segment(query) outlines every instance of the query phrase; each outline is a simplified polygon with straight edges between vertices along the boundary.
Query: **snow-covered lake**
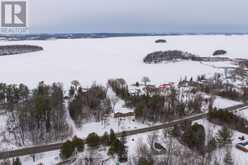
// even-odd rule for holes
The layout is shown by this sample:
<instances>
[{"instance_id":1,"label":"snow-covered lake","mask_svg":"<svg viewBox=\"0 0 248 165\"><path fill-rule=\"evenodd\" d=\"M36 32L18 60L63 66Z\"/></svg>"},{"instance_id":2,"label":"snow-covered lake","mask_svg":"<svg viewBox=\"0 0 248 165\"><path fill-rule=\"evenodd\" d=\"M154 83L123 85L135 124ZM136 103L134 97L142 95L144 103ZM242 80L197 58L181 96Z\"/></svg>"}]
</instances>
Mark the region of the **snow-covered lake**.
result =
<instances>
[{"instance_id":1,"label":"snow-covered lake","mask_svg":"<svg viewBox=\"0 0 248 165\"><path fill-rule=\"evenodd\" d=\"M67 88L72 80L79 80L85 86L89 86L95 81L104 85L109 78L125 78L130 84L140 80L144 76L148 76L154 84L160 84L165 82L176 81L186 76L191 77L195 77L200 74L212 74L218 70L207 65L203 65L197 62L186 62L163 64L155 64L149 65L143 63L143 58L149 53L161 50L172 50L176 49L190 52L202 56L211 56L216 49L223 49L228 51L227 56L236 58L239 57L248 58L248 46L247 48L248 39L247 35L234 36L214 35L205 35L191 36L184 36L138 37L104 38L102 39L87 39L36 41L15 41L9 42L1 40L0 45L17 44L30 44L44 47L44 51L40 52L25 54L21 55L0 57L0 82L15 83L24 83L32 87L37 85L38 82L43 80L47 83L56 82L62 82ZM161 38L166 39L168 43L162 44L156 44L154 41Z\"/></svg>"}]
</instances>

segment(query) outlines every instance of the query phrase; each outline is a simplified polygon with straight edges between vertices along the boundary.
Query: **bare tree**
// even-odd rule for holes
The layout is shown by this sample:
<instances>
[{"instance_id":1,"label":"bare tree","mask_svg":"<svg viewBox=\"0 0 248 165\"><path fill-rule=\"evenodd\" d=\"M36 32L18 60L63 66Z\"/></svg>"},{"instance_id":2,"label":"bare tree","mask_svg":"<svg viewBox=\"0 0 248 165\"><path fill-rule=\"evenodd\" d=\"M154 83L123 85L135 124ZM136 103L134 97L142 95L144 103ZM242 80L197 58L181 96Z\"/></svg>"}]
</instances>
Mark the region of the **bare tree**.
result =
<instances>
[{"instance_id":1,"label":"bare tree","mask_svg":"<svg viewBox=\"0 0 248 165\"><path fill-rule=\"evenodd\" d=\"M154 132L150 135L148 135L147 140L148 143L152 151L154 148L154 144L158 137L159 136L155 133L157 132Z\"/></svg>"},{"instance_id":2,"label":"bare tree","mask_svg":"<svg viewBox=\"0 0 248 165\"><path fill-rule=\"evenodd\" d=\"M114 96L110 98L111 105L113 113L114 111L115 113L115 108L117 103L119 102L119 98L116 96Z\"/></svg>"},{"instance_id":3,"label":"bare tree","mask_svg":"<svg viewBox=\"0 0 248 165\"><path fill-rule=\"evenodd\" d=\"M141 158L145 159L150 162L153 162L153 158L152 155L151 150L146 144L141 141L143 140L138 140L137 148L136 150L136 154L137 156L135 161L137 162L134 164L137 164L139 158Z\"/></svg>"},{"instance_id":4,"label":"bare tree","mask_svg":"<svg viewBox=\"0 0 248 165\"><path fill-rule=\"evenodd\" d=\"M146 87L148 85L146 84L152 81L149 79L149 77L144 76L141 81L142 82L143 82Z\"/></svg>"}]
</instances>

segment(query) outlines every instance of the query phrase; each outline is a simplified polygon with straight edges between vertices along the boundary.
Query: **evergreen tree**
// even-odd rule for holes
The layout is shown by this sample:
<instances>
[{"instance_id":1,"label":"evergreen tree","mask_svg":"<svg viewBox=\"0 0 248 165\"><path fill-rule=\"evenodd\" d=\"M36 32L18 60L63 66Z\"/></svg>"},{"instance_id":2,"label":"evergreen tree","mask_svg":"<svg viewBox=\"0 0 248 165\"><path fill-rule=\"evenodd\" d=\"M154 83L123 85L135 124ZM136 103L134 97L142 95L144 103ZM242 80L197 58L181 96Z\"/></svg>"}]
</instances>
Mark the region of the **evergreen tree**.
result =
<instances>
[{"instance_id":1,"label":"evergreen tree","mask_svg":"<svg viewBox=\"0 0 248 165\"><path fill-rule=\"evenodd\" d=\"M191 149L195 149L200 152L204 152L205 138L205 131L203 126L199 124L195 123L195 124L190 127L191 128L186 129L183 135L182 139Z\"/></svg>"},{"instance_id":2,"label":"evergreen tree","mask_svg":"<svg viewBox=\"0 0 248 165\"><path fill-rule=\"evenodd\" d=\"M116 138L113 142L112 140L108 153L108 154L113 155L119 152L122 144L121 144L120 140Z\"/></svg>"},{"instance_id":3,"label":"evergreen tree","mask_svg":"<svg viewBox=\"0 0 248 165\"><path fill-rule=\"evenodd\" d=\"M126 141L125 134L123 133L120 140L120 145L118 153L118 158L120 162L127 162L128 158L127 147L125 144L126 144Z\"/></svg>"},{"instance_id":4,"label":"evergreen tree","mask_svg":"<svg viewBox=\"0 0 248 165\"><path fill-rule=\"evenodd\" d=\"M77 151L82 152L84 151L84 141L81 139L75 136L72 141L73 144L76 149L77 147Z\"/></svg>"},{"instance_id":5,"label":"evergreen tree","mask_svg":"<svg viewBox=\"0 0 248 165\"><path fill-rule=\"evenodd\" d=\"M72 142L68 140L69 141L67 141L63 144L61 148L60 155L62 159L66 159L72 156L75 149L75 148Z\"/></svg>"},{"instance_id":6,"label":"evergreen tree","mask_svg":"<svg viewBox=\"0 0 248 165\"><path fill-rule=\"evenodd\" d=\"M100 138L96 133L93 133L89 134L86 140L87 144L89 145L87 146L94 147L98 147L98 146L100 143Z\"/></svg>"},{"instance_id":7,"label":"evergreen tree","mask_svg":"<svg viewBox=\"0 0 248 165\"><path fill-rule=\"evenodd\" d=\"M117 138L116 137L116 136L112 128L110 131L110 143L114 142Z\"/></svg>"},{"instance_id":8,"label":"evergreen tree","mask_svg":"<svg viewBox=\"0 0 248 165\"><path fill-rule=\"evenodd\" d=\"M106 146L110 145L110 137L108 133L106 131L103 136L101 138L101 144L105 145Z\"/></svg>"},{"instance_id":9,"label":"evergreen tree","mask_svg":"<svg viewBox=\"0 0 248 165\"><path fill-rule=\"evenodd\" d=\"M19 158L15 158L17 159L13 159L13 165L21 165L22 164Z\"/></svg>"},{"instance_id":10,"label":"evergreen tree","mask_svg":"<svg viewBox=\"0 0 248 165\"><path fill-rule=\"evenodd\" d=\"M232 139L233 133L231 130L226 127L223 127L222 129L218 131L217 135L216 140L220 145L221 146L232 143Z\"/></svg>"}]
</instances>

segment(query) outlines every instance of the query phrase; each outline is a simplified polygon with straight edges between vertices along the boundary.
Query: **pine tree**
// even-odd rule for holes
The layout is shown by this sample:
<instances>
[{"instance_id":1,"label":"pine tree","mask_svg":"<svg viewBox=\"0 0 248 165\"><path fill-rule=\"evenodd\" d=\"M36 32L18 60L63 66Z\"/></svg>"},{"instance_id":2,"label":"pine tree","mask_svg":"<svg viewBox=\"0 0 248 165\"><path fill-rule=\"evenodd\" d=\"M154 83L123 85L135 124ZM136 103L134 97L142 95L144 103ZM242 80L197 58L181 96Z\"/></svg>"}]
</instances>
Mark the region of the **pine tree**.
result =
<instances>
[{"instance_id":1,"label":"pine tree","mask_svg":"<svg viewBox=\"0 0 248 165\"><path fill-rule=\"evenodd\" d=\"M72 141L73 144L76 149L77 147L77 151L82 152L84 151L84 140L81 139L75 136Z\"/></svg>"},{"instance_id":2,"label":"pine tree","mask_svg":"<svg viewBox=\"0 0 248 165\"><path fill-rule=\"evenodd\" d=\"M98 147L100 144L100 137L95 133L91 133L91 135L90 133L86 139L86 143L89 145L87 146L94 147Z\"/></svg>"},{"instance_id":3,"label":"pine tree","mask_svg":"<svg viewBox=\"0 0 248 165\"><path fill-rule=\"evenodd\" d=\"M63 144L61 148L60 155L62 159L66 159L72 156L74 151L75 151L75 148L72 142L68 140L69 141L67 141Z\"/></svg>"},{"instance_id":4,"label":"pine tree","mask_svg":"<svg viewBox=\"0 0 248 165\"><path fill-rule=\"evenodd\" d=\"M108 133L106 131L103 136L101 138L101 144L105 145L106 146L110 145L110 137Z\"/></svg>"},{"instance_id":5,"label":"pine tree","mask_svg":"<svg viewBox=\"0 0 248 165\"><path fill-rule=\"evenodd\" d=\"M19 158L17 158L13 160L13 165L21 165L21 162Z\"/></svg>"},{"instance_id":6,"label":"pine tree","mask_svg":"<svg viewBox=\"0 0 248 165\"><path fill-rule=\"evenodd\" d=\"M123 133L120 140L120 145L118 153L118 157L120 162L127 162L128 160L127 146L126 145L125 146L126 142L125 134Z\"/></svg>"},{"instance_id":7,"label":"pine tree","mask_svg":"<svg viewBox=\"0 0 248 165\"><path fill-rule=\"evenodd\" d=\"M226 127L223 127L222 129L218 131L216 139L217 141L221 146L232 143L232 139L233 133L231 130Z\"/></svg>"},{"instance_id":8,"label":"pine tree","mask_svg":"<svg viewBox=\"0 0 248 165\"><path fill-rule=\"evenodd\" d=\"M110 143L114 142L116 139L117 139L115 134L113 130L111 128L110 133Z\"/></svg>"}]
</instances>

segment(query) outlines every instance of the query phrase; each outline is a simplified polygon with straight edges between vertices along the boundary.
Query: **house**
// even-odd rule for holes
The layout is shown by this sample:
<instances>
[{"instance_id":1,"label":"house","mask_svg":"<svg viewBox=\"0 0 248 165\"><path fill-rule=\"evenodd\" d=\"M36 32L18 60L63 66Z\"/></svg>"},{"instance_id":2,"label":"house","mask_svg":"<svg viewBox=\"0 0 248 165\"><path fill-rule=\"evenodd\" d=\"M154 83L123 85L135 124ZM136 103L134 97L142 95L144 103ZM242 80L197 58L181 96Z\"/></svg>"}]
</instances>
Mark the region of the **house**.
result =
<instances>
[{"instance_id":1,"label":"house","mask_svg":"<svg viewBox=\"0 0 248 165\"><path fill-rule=\"evenodd\" d=\"M236 144L236 148L237 148L242 151L244 152L248 152L248 141L244 141L246 142L243 142Z\"/></svg>"},{"instance_id":2,"label":"house","mask_svg":"<svg viewBox=\"0 0 248 165\"><path fill-rule=\"evenodd\" d=\"M145 92L151 94L157 94L159 92L155 85L148 85L144 87L143 90Z\"/></svg>"},{"instance_id":3,"label":"house","mask_svg":"<svg viewBox=\"0 0 248 165\"><path fill-rule=\"evenodd\" d=\"M175 85L172 83L168 83L170 84L161 84L159 87L160 90L166 90L171 88Z\"/></svg>"},{"instance_id":4,"label":"house","mask_svg":"<svg viewBox=\"0 0 248 165\"><path fill-rule=\"evenodd\" d=\"M134 112L122 113L118 112L114 114L114 118L119 118L123 117L123 118L127 117L131 117L136 115L135 114Z\"/></svg>"}]
</instances>

